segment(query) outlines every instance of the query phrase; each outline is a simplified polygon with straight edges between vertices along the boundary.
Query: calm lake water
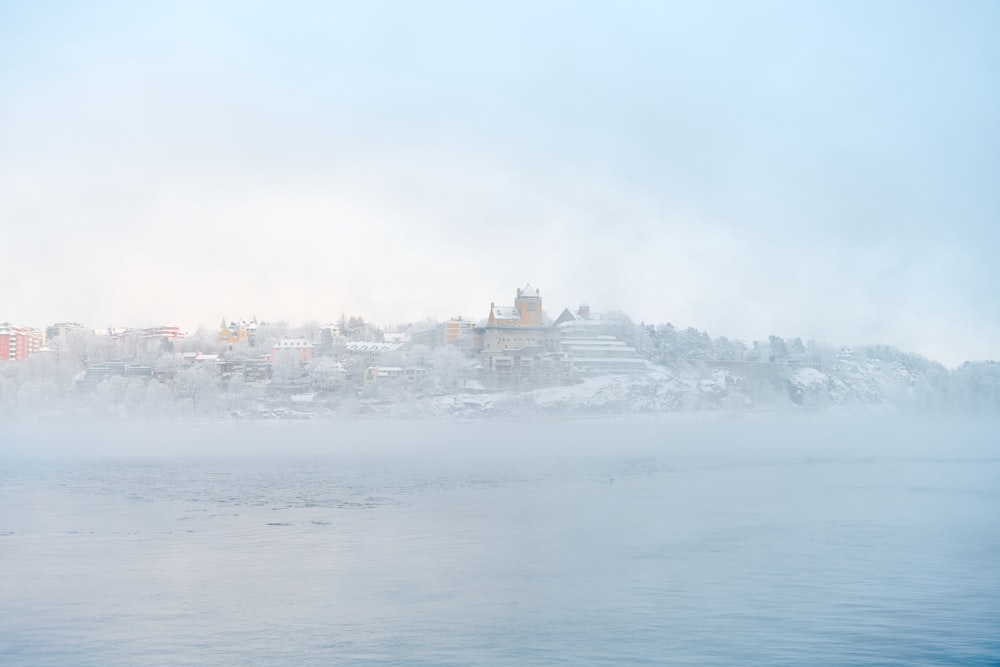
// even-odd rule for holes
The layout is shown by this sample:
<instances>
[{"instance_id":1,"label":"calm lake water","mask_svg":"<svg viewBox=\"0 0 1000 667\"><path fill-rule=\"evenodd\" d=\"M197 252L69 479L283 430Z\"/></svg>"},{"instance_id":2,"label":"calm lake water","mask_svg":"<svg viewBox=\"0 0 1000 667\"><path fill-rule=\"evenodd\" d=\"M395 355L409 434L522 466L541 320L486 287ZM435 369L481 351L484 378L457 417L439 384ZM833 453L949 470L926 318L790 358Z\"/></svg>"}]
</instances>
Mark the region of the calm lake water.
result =
<instances>
[{"instance_id":1,"label":"calm lake water","mask_svg":"<svg viewBox=\"0 0 1000 667\"><path fill-rule=\"evenodd\" d=\"M0 665L580 665L661 664L1000 665L1000 432L995 421L762 417L718 419L608 419L562 422L287 424L256 426L134 426L124 429L18 427L0 432Z\"/></svg>"}]
</instances>

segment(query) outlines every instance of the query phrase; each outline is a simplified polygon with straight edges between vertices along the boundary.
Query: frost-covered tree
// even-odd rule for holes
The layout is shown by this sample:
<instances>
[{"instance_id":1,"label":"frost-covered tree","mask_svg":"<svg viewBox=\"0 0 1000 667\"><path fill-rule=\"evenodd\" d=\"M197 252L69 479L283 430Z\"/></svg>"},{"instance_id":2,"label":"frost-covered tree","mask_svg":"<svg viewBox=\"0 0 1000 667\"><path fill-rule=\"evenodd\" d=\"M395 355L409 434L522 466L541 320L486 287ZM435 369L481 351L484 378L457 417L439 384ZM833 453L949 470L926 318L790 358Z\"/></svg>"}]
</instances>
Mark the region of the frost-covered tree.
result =
<instances>
[{"instance_id":1,"label":"frost-covered tree","mask_svg":"<svg viewBox=\"0 0 1000 667\"><path fill-rule=\"evenodd\" d=\"M461 389L466 381L471 375L473 362L453 346L444 346L435 349L431 355L430 375L435 389L439 391L452 392Z\"/></svg>"},{"instance_id":2,"label":"frost-covered tree","mask_svg":"<svg viewBox=\"0 0 1000 667\"><path fill-rule=\"evenodd\" d=\"M217 371L213 364L201 363L195 363L181 369L176 373L173 384L177 396L181 399L190 400L192 408L197 411L203 404L207 403L219 393L219 380Z\"/></svg>"},{"instance_id":3,"label":"frost-covered tree","mask_svg":"<svg viewBox=\"0 0 1000 667\"><path fill-rule=\"evenodd\" d=\"M272 379L274 383L281 384L291 384L299 381L305 376L305 366L300 359L296 350L283 350L272 356Z\"/></svg>"},{"instance_id":4,"label":"frost-covered tree","mask_svg":"<svg viewBox=\"0 0 1000 667\"><path fill-rule=\"evenodd\" d=\"M689 360L703 360L712 359L714 352L713 345L711 339L706 332L689 327L677 335L677 344L681 358Z\"/></svg>"},{"instance_id":5,"label":"frost-covered tree","mask_svg":"<svg viewBox=\"0 0 1000 667\"><path fill-rule=\"evenodd\" d=\"M679 353L677 337L677 331L671 323L657 325L651 333L651 336L654 348L654 359L660 363L668 363L674 361L680 357Z\"/></svg>"},{"instance_id":6,"label":"frost-covered tree","mask_svg":"<svg viewBox=\"0 0 1000 667\"><path fill-rule=\"evenodd\" d=\"M0 364L0 409L0 415L4 412L13 413L17 410L17 396L20 384L19 367L17 363L4 362Z\"/></svg>"},{"instance_id":7,"label":"frost-covered tree","mask_svg":"<svg viewBox=\"0 0 1000 667\"><path fill-rule=\"evenodd\" d=\"M86 363L102 363L110 358L109 340L108 336L98 336L93 330L82 328L67 330L64 336L60 337L54 346L57 350L60 360L69 363L76 362L81 366Z\"/></svg>"},{"instance_id":8,"label":"frost-covered tree","mask_svg":"<svg viewBox=\"0 0 1000 667\"><path fill-rule=\"evenodd\" d=\"M770 335L768 341L768 360L774 362L782 362L787 360L787 347L785 342L782 338L775 335Z\"/></svg>"},{"instance_id":9,"label":"frost-covered tree","mask_svg":"<svg viewBox=\"0 0 1000 667\"><path fill-rule=\"evenodd\" d=\"M724 336L722 336L713 343L714 353L714 359L722 361L742 361L746 352L746 346L742 341L729 339Z\"/></svg>"},{"instance_id":10,"label":"frost-covered tree","mask_svg":"<svg viewBox=\"0 0 1000 667\"><path fill-rule=\"evenodd\" d=\"M308 376L312 387L319 390L328 392L337 390L345 383L345 375L340 364L332 357L317 357L312 360L307 369Z\"/></svg>"},{"instance_id":11,"label":"frost-covered tree","mask_svg":"<svg viewBox=\"0 0 1000 667\"><path fill-rule=\"evenodd\" d=\"M652 357L655 352L655 347L653 337L655 333L655 327L641 323L634 326L631 338L632 345L638 353L646 357Z\"/></svg>"},{"instance_id":12,"label":"frost-covered tree","mask_svg":"<svg viewBox=\"0 0 1000 667\"><path fill-rule=\"evenodd\" d=\"M192 352L206 354L220 354L223 350L223 345L218 342L218 331L211 331L204 327L199 327L196 331L184 339L179 346L182 352Z\"/></svg>"},{"instance_id":13,"label":"frost-covered tree","mask_svg":"<svg viewBox=\"0 0 1000 667\"><path fill-rule=\"evenodd\" d=\"M428 345L416 344L411 347L407 354L407 360L409 364L426 368L428 368L432 365L433 351Z\"/></svg>"},{"instance_id":14,"label":"frost-covered tree","mask_svg":"<svg viewBox=\"0 0 1000 667\"><path fill-rule=\"evenodd\" d=\"M265 354L270 352L276 343L284 338L290 337L290 327L285 321L271 323L259 323L256 335L256 347L260 352Z\"/></svg>"},{"instance_id":15,"label":"frost-covered tree","mask_svg":"<svg viewBox=\"0 0 1000 667\"><path fill-rule=\"evenodd\" d=\"M345 336L348 340L361 341L384 341L384 332L378 327L371 323L365 321L363 317L357 316L346 317L342 314L339 324L341 335Z\"/></svg>"},{"instance_id":16,"label":"frost-covered tree","mask_svg":"<svg viewBox=\"0 0 1000 667\"><path fill-rule=\"evenodd\" d=\"M97 385L95 392L100 401L105 407L109 407L117 411L121 408L130 390L128 379L123 376L112 376L101 382Z\"/></svg>"},{"instance_id":17,"label":"frost-covered tree","mask_svg":"<svg viewBox=\"0 0 1000 667\"><path fill-rule=\"evenodd\" d=\"M797 337L788 342L787 347L788 357L790 361L801 363L807 361L807 350L800 337Z\"/></svg>"},{"instance_id":18,"label":"frost-covered tree","mask_svg":"<svg viewBox=\"0 0 1000 667\"><path fill-rule=\"evenodd\" d=\"M814 340L809 340L806 344L806 354L810 363L817 364L820 368L827 369L831 369L836 365L838 352L833 345L818 342Z\"/></svg>"},{"instance_id":19,"label":"frost-covered tree","mask_svg":"<svg viewBox=\"0 0 1000 667\"><path fill-rule=\"evenodd\" d=\"M953 403L963 406L970 411L996 413L1000 410L1000 363L989 361L984 362L967 362L954 371L951 378L951 397Z\"/></svg>"},{"instance_id":20,"label":"frost-covered tree","mask_svg":"<svg viewBox=\"0 0 1000 667\"><path fill-rule=\"evenodd\" d=\"M320 334L321 326L318 321L309 321L294 327L290 327L289 332L289 337L294 338L301 338L309 341L315 344L319 344L321 339Z\"/></svg>"}]
</instances>

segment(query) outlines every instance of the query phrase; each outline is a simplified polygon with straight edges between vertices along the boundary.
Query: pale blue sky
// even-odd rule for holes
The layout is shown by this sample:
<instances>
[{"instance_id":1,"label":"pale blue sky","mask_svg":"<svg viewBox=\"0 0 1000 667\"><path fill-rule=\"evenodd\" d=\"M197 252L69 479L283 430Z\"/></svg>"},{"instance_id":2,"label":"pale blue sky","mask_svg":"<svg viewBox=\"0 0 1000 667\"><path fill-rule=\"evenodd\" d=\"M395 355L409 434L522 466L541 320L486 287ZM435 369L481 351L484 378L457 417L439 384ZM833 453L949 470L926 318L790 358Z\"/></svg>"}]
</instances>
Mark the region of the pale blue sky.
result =
<instances>
[{"instance_id":1,"label":"pale blue sky","mask_svg":"<svg viewBox=\"0 0 1000 667\"><path fill-rule=\"evenodd\" d=\"M0 260L17 289L2 294L0 318L38 326L67 318L95 326L166 323L215 325L221 317L300 321L357 313L383 323L456 315L483 318L491 301L506 303L526 280L540 287L550 315L585 300L596 310L620 308L638 320L667 321L745 340L775 334L850 344L887 342L955 365L965 359L1000 358L1000 187L1000 4L989 2L590 3L0 2L0 221L5 242Z\"/></svg>"}]
</instances>

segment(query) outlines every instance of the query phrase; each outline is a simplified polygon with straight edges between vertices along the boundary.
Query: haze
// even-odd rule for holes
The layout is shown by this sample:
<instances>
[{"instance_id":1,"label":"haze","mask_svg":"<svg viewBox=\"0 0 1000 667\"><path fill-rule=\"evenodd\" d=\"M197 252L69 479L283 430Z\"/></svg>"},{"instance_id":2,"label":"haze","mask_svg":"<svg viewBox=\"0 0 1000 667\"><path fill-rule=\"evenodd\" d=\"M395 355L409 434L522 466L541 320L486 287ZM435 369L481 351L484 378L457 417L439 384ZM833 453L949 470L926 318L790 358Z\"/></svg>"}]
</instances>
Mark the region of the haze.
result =
<instances>
[{"instance_id":1,"label":"haze","mask_svg":"<svg viewBox=\"0 0 1000 667\"><path fill-rule=\"evenodd\" d=\"M1000 310L995 307L998 189L998 6L994 3L732 3L726 4L470 3L5 3L0 10L0 216L5 274L19 277L3 295L4 319L38 325L70 320L94 326L197 325L253 315L272 321L332 320L344 311L386 323L462 315L478 319L526 280L542 288L550 313L586 300L600 310L622 309L636 321L668 321L750 341L773 333L850 344L887 343L948 363L1000 357Z\"/></svg>"}]
</instances>

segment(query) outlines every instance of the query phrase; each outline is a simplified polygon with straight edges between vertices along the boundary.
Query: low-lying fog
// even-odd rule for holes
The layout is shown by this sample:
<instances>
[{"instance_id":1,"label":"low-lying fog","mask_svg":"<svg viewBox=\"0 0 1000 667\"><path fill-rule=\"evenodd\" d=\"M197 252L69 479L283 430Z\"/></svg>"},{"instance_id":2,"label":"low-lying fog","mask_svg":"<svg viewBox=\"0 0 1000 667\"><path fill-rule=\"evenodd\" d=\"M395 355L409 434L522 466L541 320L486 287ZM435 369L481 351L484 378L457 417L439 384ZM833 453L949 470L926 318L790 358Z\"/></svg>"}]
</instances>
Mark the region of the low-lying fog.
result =
<instances>
[{"instance_id":1,"label":"low-lying fog","mask_svg":"<svg viewBox=\"0 0 1000 667\"><path fill-rule=\"evenodd\" d=\"M0 663L15 665L74 664L712 664L996 664L1000 645L1000 421L889 415L804 415L743 413L565 420L381 421L98 425L10 424L0 427Z\"/></svg>"},{"instance_id":2,"label":"low-lying fog","mask_svg":"<svg viewBox=\"0 0 1000 667\"><path fill-rule=\"evenodd\" d=\"M438 420L363 419L282 421L140 421L130 422L72 420L0 423L0 457L28 458L149 457L284 457L302 455L341 456L362 454L414 461L521 459L554 455L601 456L647 455L656 457L799 456L838 456L912 457L926 454L997 453L994 438L1000 443L1000 417L924 416L909 411L860 411L832 412L726 412L557 419L532 416L526 419Z\"/></svg>"}]
</instances>

